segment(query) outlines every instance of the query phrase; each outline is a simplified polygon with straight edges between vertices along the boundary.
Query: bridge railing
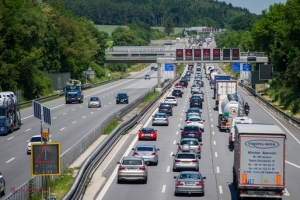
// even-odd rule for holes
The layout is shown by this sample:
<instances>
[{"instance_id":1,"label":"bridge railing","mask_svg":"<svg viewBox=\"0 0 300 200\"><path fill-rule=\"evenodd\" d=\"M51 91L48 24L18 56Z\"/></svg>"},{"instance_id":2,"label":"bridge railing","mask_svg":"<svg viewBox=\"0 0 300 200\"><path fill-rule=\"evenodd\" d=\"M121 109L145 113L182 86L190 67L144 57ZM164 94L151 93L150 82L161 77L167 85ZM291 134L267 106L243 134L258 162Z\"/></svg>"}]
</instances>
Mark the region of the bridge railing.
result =
<instances>
[{"instance_id":1,"label":"bridge railing","mask_svg":"<svg viewBox=\"0 0 300 200\"><path fill-rule=\"evenodd\" d=\"M165 47L163 46L138 46L134 47L130 46L114 46L113 48L105 52L163 52L165 51Z\"/></svg>"}]
</instances>

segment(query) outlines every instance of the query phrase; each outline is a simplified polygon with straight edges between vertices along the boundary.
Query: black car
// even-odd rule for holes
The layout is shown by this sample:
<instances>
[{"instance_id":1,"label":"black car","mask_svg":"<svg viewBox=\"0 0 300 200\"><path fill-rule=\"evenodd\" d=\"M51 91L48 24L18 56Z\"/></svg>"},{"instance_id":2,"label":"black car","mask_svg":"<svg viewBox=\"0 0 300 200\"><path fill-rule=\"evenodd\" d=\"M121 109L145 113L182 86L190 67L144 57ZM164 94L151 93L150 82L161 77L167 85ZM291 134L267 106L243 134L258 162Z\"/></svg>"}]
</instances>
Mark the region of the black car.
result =
<instances>
[{"instance_id":1,"label":"black car","mask_svg":"<svg viewBox=\"0 0 300 200\"><path fill-rule=\"evenodd\" d=\"M202 142L202 133L199 127L194 125L185 125L184 128L179 129L181 130L181 138L197 138L199 142Z\"/></svg>"},{"instance_id":2,"label":"black car","mask_svg":"<svg viewBox=\"0 0 300 200\"><path fill-rule=\"evenodd\" d=\"M158 109L158 112L161 113L165 113L170 116L172 116L172 112L173 114L172 109L173 106L171 104L167 103L161 103Z\"/></svg>"},{"instance_id":3,"label":"black car","mask_svg":"<svg viewBox=\"0 0 300 200\"><path fill-rule=\"evenodd\" d=\"M181 82L184 86L185 87L189 86L188 85L188 79L184 78L183 77L180 81L180 84Z\"/></svg>"},{"instance_id":4,"label":"black car","mask_svg":"<svg viewBox=\"0 0 300 200\"><path fill-rule=\"evenodd\" d=\"M200 107L198 108L202 109L202 99L191 99L190 103L190 107Z\"/></svg>"},{"instance_id":5,"label":"black car","mask_svg":"<svg viewBox=\"0 0 300 200\"><path fill-rule=\"evenodd\" d=\"M129 102L129 95L128 97L127 93L118 93L116 97L116 104L123 103L124 103L128 104Z\"/></svg>"},{"instance_id":6,"label":"black car","mask_svg":"<svg viewBox=\"0 0 300 200\"><path fill-rule=\"evenodd\" d=\"M178 96L182 98L183 93L182 90L178 89L174 89L172 92L172 96L178 97Z\"/></svg>"},{"instance_id":7,"label":"black car","mask_svg":"<svg viewBox=\"0 0 300 200\"><path fill-rule=\"evenodd\" d=\"M194 99L200 99L203 103L203 95L201 94L194 94L190 97L190 101Z\"/></svg>"}]
</instances>

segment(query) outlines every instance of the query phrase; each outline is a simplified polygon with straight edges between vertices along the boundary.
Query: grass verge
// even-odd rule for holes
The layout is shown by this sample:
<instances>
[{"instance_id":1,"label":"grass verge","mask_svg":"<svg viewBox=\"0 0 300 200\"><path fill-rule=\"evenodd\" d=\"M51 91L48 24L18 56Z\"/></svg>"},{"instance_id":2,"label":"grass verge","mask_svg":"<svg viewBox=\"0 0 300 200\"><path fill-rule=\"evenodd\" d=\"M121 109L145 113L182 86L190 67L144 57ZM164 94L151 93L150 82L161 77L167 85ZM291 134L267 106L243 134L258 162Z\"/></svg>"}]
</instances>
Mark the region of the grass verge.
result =
<instances>
[{"instance_id":1,"label":"grass verge","mask_svg":"<svg viewBox=\"0 0 300 200\"><path fill-rule=\"evenodd\" d=\"M111 122L112 123L108 125L106 129L105 127L104 134L104 135L108 135L119 125L119 121L115 119Z\"/></svg>"},{"instance_id":2,"label":"grass verge","mask_svg":"<svg viewBox=\"0 0 300 200\"><path fill-rule=\"evenodd\" d=\"M159 95L159 92L154 92L149 94L143 99L144 104L145 103L148 103L152 101L154 99Z\"/></svg>"},{"instance_id":3,"label":"grass verge","mask_svg":"<svg viewBox=\"0 0 300 200\"><path fill-rule=\"evenodd\" d=\"M179 74L183 72L185 65L186 64L180 64L179 69L178 67L178 72L177 73Z\"/></svg>"}]
</instances>

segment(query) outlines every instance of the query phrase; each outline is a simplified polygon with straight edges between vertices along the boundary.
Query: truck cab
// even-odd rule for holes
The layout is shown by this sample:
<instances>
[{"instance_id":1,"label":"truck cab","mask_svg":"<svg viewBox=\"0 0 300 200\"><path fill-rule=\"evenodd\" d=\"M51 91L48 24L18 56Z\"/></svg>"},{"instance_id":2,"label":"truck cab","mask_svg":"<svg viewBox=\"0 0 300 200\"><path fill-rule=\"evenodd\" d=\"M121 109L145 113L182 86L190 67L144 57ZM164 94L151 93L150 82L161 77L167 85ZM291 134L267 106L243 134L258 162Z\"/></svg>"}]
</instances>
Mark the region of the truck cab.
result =
<instances>
[{"instance_id":1,"label":"truck cab","mask_svg":"<svg viewBox=\"0 0 300 200\"><path fill-rule=\"evenodd\" d=\"M67 82L65 89L65 103L68 104L74 102L83 103L84 98L84 94L83 94L81 82L78 80L71 79L69 82Z\"/></svg>"}]
</instances>

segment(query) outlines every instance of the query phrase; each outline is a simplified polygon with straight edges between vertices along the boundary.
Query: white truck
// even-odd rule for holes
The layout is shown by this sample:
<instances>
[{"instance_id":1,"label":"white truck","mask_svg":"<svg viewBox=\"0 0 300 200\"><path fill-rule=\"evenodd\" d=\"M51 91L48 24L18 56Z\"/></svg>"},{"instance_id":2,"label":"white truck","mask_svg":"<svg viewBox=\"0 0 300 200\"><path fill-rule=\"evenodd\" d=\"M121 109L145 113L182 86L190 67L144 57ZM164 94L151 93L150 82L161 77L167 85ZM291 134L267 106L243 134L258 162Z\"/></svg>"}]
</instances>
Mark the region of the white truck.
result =
<instances>
[{"instance_id":1,"label":"white truck","mask_svg":"<svg viewBox=\"0 0 300 200\"><path fill-rule=\"evenodd\" d=\"M223 98L224 98L228 95L226 94L235 94L237 91L237 81L231 80L220 80L215 83L215 91L214 89L215 94L214 95L216 100L215 104L216 108L217 111L218 109L220 100ZM220 96L223 95L222 97Z\"/></svg>"},{"instance_id":2,"label":"white truck","mask_svg":"<svg viewBox=\"0 0 300 200\"><path fill-rule=\"evenodd\" d=\"M285 157L286 135L277 125L267 124L259 124L254 123L250 124L236 124L235 127L234 159L233 174L233 183L238 195L238 199L248 198L249 197L256 198L260 200L266 198L281 199L285 189Z\"/></svg>"},{"instance_id":3,"label":"white truck","mask_svg":"<svg viewBox=\"0 0 300 200\"><path fill-rule=\"evenodd\" d=\"M232 120L230 128L229 137L229 149L232 151L234 149L235 133L235 124L240 123L245 123L250 124L248 123L253 123L252 119L247 116L242 116L244 117L234 117Z\"/></svg>"}]
</instances>

